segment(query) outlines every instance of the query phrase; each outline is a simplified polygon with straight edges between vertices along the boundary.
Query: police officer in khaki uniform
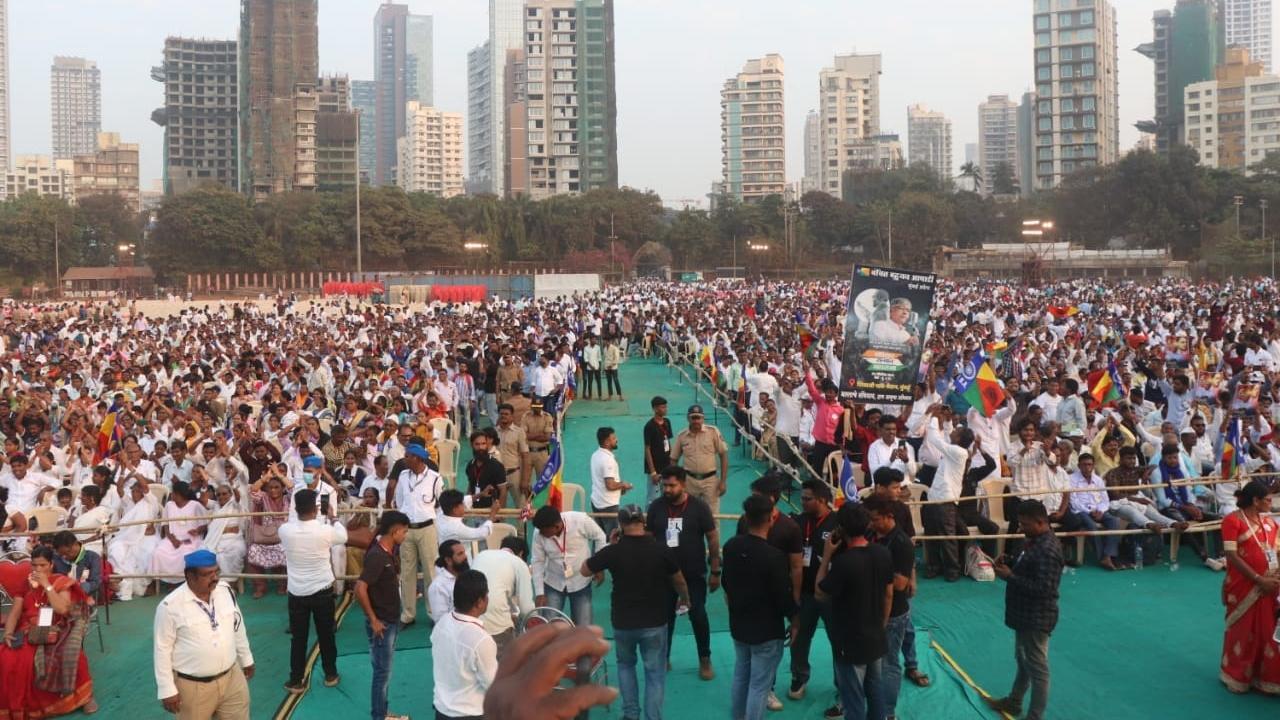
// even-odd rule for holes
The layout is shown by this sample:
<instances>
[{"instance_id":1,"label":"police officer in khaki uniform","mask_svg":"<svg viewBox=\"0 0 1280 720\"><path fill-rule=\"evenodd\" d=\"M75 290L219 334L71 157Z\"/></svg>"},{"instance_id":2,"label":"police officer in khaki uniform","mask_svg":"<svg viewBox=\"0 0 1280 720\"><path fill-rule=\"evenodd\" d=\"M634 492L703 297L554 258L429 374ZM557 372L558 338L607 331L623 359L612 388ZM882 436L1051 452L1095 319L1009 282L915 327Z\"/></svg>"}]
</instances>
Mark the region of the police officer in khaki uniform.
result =
<instances>
[{"instance_id":1,"label":"police officer in khaki uniform","mask_svg":"<svg viewBox=\"0 0 1280 720\"><path fill-rule=\"evenodd\" d=\"M705 425L705 415L701 405L693 405L687 410L688 428L677 435L673 444L671 462L682 464L687 474L687 489L689 494L702 500L710 506L713 514L719 514L720 500L727 490L728 458L728 447L717 427Z\"/></svg>"},{"instance_id":2,"label":"police officer in khaki uniform","mask_svg":"<svg viewBox=\"0 0 1280 720\"><path fill-rule=\"evenodd\" d=\"M524 506L531 488L529 484L528 463L529 448L524 428L512 421L514 410L510 404L504 403L498 406L498 417L495 429L499 438L497 449L506 474L508 487L512 490L518 507Z\"/></svg>"},{"instance_id":3,"label":"police officer in khaki uniform","mask_svg":"<svg viewBox=\"0 0 1280 720\"><path fill-rule=\"evenodd\" d=\"M510 389L511 390L506 399L501 401L509 405L513 408L513 423L520 424L523 418L531 408L531 403L530 399L521 394L521 387L519 383L515 383Z\"/></svg>"},{"instance_id":4,"label":"police officer in khaki uniform","mask_svg":"<svg viewBox=\"0 0 1280 720\"><path fill-rule=\"evenodd\" d=\"M549 443L554 430L554 419L552 415L543 411L542 400L535 397L532 401L529 412L520 419L519 424L525 432L528 450L528 472L521 483L526 487L531 487L531 479L540 475L549 458Z\"/></svg>"}]
</instances>

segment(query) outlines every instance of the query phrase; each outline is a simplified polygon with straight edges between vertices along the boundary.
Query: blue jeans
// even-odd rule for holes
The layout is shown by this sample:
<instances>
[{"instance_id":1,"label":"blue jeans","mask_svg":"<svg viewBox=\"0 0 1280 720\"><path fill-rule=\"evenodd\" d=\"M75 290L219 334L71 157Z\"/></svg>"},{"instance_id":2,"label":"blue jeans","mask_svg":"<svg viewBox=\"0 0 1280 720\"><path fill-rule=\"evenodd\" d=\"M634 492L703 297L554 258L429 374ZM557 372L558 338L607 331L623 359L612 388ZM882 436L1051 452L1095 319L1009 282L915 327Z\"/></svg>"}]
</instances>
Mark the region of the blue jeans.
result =
<instances>
[{"instance_id":1,"label":"blue jeans","mask_svg":"<svg viewBox=\"0 0 1280 720\"><path fill-rule=\"evenodd\" d=\"M765 698L772 688L777 668L781 660L784 640L778 639L758 644L749 644L734 640L736 659L731 692L731 719L736 720L759 720L765 715Z\"/></svg>"},{"instance_id":2,"label":"blue jeans","mask_svg":"<svg viewBox=\"0 0 1280 720\"><path fill-rule=\"evenodd\" d=\"M399 622L384 622L385 629L381 638L375 637L367 617L365 621L366 632L369 644L372 669L371 694L371 720L385 720L387 715L388 693L392 664L399 627Z\"/></svg>"},{"instance_id":3,"label":"blue jeans","mask_svg":"<svg viewBox=\"0 0 1280 720\"><path fill-rule=\"evenodd\" d=\"M915 644L916 634L914 623L910 621L907 625L903 638L902 650L904 669L908 671L914 669L918 669L918 663ZM911 611L911 599L908 599L908 615Z\"/></svg>"},{"instance_id":4,"label":"blue jeans","mask_svg":"<svg viewBox=\"0 0 1280 720\"><path fill-rule=\"evenodd\" d=\"M632 629L614 629L614 640L618 665L618 682L623 701L623 719L638 720L641 716L638 681L636 672L637 650L645 668L644 720L661 720L666 676L667 627L664 625L650 628Z\"/></svg>"},{"instance_id":5,"label":"blue jeans","mask_svg":"<svg viewBox=\"0 0 1280 720\"><path fill-rule=\"evenodd\" d=\"M886 716L882 694L882 660L878 659L868 664L858 666L838 660L834 663L836 683L844 713L845 720L883 720Z\"/></svg>"},{"instance_id":6,"label":"blue jeans","mask_svg":"<svg viewBox=\"0 0 1280 720\"><path fill-rule=\"evenodd\" d=\"M883 699L887 716L894 716L903 673L903 664L900 660L905 635L912 626L911 614L909 610L901 615L889 619L886 631L889 649L884 659L882 673Z\"/></svg>"},{"instance_id":7,"label":"blue jeans","mask_svg":"<svg viewBox=\"0 0 1280 720\"><path fill-rule=\"evenodd\" d=\"M569 601L571 618L575 626L581 627L591 625L593 617L592 606L592 585L589 583L579 591L567 593L545 585L544 591L548 606L563 611L565 600Z\"/></svg>"}]
</instances>

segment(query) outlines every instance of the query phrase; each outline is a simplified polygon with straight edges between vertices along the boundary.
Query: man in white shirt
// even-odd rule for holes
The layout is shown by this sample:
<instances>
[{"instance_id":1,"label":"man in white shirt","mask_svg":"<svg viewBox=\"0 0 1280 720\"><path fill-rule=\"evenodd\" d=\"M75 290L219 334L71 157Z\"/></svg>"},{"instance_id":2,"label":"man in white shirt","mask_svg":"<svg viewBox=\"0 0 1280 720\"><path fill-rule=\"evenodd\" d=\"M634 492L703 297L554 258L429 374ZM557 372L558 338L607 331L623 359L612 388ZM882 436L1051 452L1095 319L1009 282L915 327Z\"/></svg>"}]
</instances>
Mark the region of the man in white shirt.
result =
<instances>
[{"instance_id":1,"label":"man in white shirt","mask_svg":"<svg viewBox=\"0 0 1280 720\"><path fill-rule=\"evenodd\" d=\"M594 336L587 339L588 343L583 349L583 368L584 372L583 399L590 399L592 395L592 387L594 382L596 398L603 397L601 379L602 357L602 349Z\"/></svg>"},{"instance_id":2,"label":"man in white shirt","mask_svg":"<svg viewBox=\"0 0 1280 720\"><path fill-rule=\"evenodd\" d=\"M938 453L940 461L928 494L929 501L946 501L941 503L924 506L926 534L937 535L963 535L967 533L966 525L960 517L958 502L961 496L964 476L970 459L977 449L972 431L966 427L953 429L948 437L943 435L941 428L941 406L931 409L932 416L926 428L925 443ZM963 568L960 561L959 547L957 541L942 541L928 544L925 549L932 548L931 558L926 558L928 567L926 577L931 578L943 573L948 582L955 582L962 574Z\"/></svg>"},{"instance_id":3,"label":"man in white shirt","mask_svg":"<svg viewBox=\"0 0 1280 720\"><path fill-rule=\"evenodd\" d=\"M566 377L560 369L550 364L554 356L549 353L541 356L537 366L533 368L531 375L534 397L542 400L547 412L555 414L557 397L560 389L566 381Z\"/></svg>"},{"instance_id":4,"label":"man in white shirt","mask_svg":"<svg viewBox=\"0 0 1280 720\"><path fill-rule=\"evenodd\" d=\"M307 688L302 682L308 652L309 626L314 619L326 687L334 687L340 682L336 666L334 575L331 562L332 547L345 545L347 538L346 526L329 518L318 521L317 492L304 488L293 495L297 519L285 523L279 529L279 535L286 559L289 624L291 636L290 676L285 688L291 693L299 694Z\"/></svg>"},{"instance_id":5,"label":"man in white shirt","mask_svg":"<svg viewBox=\"0 0 1280 720\"><path fill-rule=\"evenodd\" d=\"M1058 395L1059 387L1058 380L1050 378L1044 383L1044 391L1034 399L1029 404L1041 407L1044 412L1044 417L1054 419L1058 418L1058 411L1062 398Z\"/></svg>"},{"instance_id":6,"label":"man in white shirt","mask_svg":"<svg viewBox=\"0 0 1280 720\"><path fill-rule=\"evenodd\" d=\"M435 526L437 502L444 488L442 477L427 465L429 453L421 444L411 443L406 448L404 460L408 466L387 490L394 495L397 508L409 518L409 529L404 542L400 545L401 621L402 628L415 622L417 605L417 575L420 569L426 579L431 577L438 552L437 530Z\"/></svg>"},{"instance_id":7,"label":"man in white shirt","mask_svg":"<svg viewBox=\"0 0 1280 720\"><path fill-rule=\"evenodd\" d=\"M171 461L164 468L160 481L170 489L175 481L180 481L190 484L195 467L195 463L187 456L187 447L184 441L175 439L170 450Z\"/></svg>"},{"instance_id":8,"label":"man in white shirt","mask_svg":"<svg viewBox=\"0 0 1280 720\"><path fill-rule=\"evenodd\" d=\"M199 550L185 556L185 583L163 599L156 608L153 630L154 672L158 690L157 694L166 712L185 718L249 718L250 697L246 681L254 676L254 663L242 615L228 584L220 582L216 555L206 550Z\"/></svg>"},{"instance_id":9,"label":"man in white shirt","mask_svg":"<svg viewBox=\"0 0 1280 720\"><path fill-rule=\"evenodd\" d=\"M0 480L9 490L8 506L12 507L29 516L40 503L40 496L45 490L56 489L59 485L52 477L41 473L36 473L29 470L27 456L20 454L12 457L9 462L9 471Z\"/></svg>"},{"instance_id":10,"label":"man in white shirt","mask_svg":"<svg viewBox=\"0 0 1280 720\"><path fill-rule=\"evenodd\" d=\"M443 616L431 633L433 684L432 694L436 718L470 719L484 717L484 695L494 681L498 667L498 646L486 631L480 619L490 608L489 583L483 573L468 569L458 576L454 590L454 610Z\"/></svg>"},{"instance_id":11,"label":"man in white shirt","mask_svg":"<svg viewBox=\"0 0 1280 720\"><path fill-rule=\"evenodd\" d=\"M1063 531L1086 530L1092 532L1100 529L1113 530L1120 529L1122 525L1120 518L1109 512L1111 507L1104 479L1094 472L1094 458L1087 452L1082 452L1077 458L1077 471L1069 476L1070 487L1078 492L1072 492L1069 499L1070 509L1063 519L1062 526ZM1100 566L1108 570L1126 569L1130 567L1118 560L1120 535L1091 537ZM1081 564L1084 558L1076 558L1077 564Z\"/></svg>"},{"instance_id":12,"label":"man in white shirt","mask_svg":"<svg viewBox=\"0 0 1280 720\"><path fill-rule=\"evenodd\" d=\"M570 605L571 616L575 626L592 625L592 593L591 578L580 575L577 571L589 557L607 543L606 534L588 514L571 511L562 512L548 505L537 510L532 521L538 533L532 537L532 553L531 572L535 602L539 607L546 606L562 610L567 599Z\"/></svg>"},{"instance_id":13,"label":"man in white shirt","mask_svg":"<svg viewBox=\"0 0 1280 720\"><path fill-rule=\"evenodd\" d=\"M612 518L616 513L623 493L632 489L632 485L621 480L620 469L613 452L618 446L617 434L612 427L602 427L597 430L598 449L592 454L590 462L591 478L591 502L593 513L610 513L610 517L603 520L603 529L607 534L617 527L616 520Z\"/></svg>"},{"instance_id":14,"label":"man in white shirt","mask_svg":"<svg viewBox=\"0 0 1280 720\"><path fill-rule=\"evenodd\" d=\"M442 618L454 609L453 600L453 593L457 576L470 568L466 546L455 538L441 543L439 547L439 554L435 564L440 571L437 572L428 589L427 600L428 613L433 623L439 623Z\"/></svg>"},{"instance_id":15,"label":"man in white shirt","mask_svg":"<svg viewBox=\"0 0 1280 720\"><path fill-rule=\"evenodd\" d=\"M490 504L490 517L475 528L464 523L465 512L472 506L472 499L456 489L442 491L438 503L438 512L436 517L437 537L442 545L452 541L463 542L469 557L471 544L476 541L487 539L490 535L500 506L496 502ZM435 566L440 566L438 559Z\"/></svg>"},{"instance_id":16,"label":"man in white shirt","mask_svg":"<svg viewBox=\"0 0 1280 720\"><path fill-rule=\"evenodd\" d=\"M881 417L878 426L880 437L867 448L868 469L872 475L881 467L888 466L901 472L909 481L913 481L917 470L917 464L914 449L904 440L897 440L897 419L892 417Z\"/></svg>"},{"instance_id":17,"label":"man in white shirt","mask_svg":"<svg viewBox=\"0 0 1280 720\"><path fill-rule=\"evenodd\" d=\"M492 592L487 610L481 616L485 631L495 639L500 657L513 640L515 619L528 613L535 608L530 569L526 562L528 552L526 543L520 538L512 536L504 539L500 550L486 550L478 553L471 564L473 569L482 572L486 576Z\"/></svg>"},{"instance_id":18,"label":"man in white shirt","mask_svg":"<svg viewBox=\"0 0 1280 720\"><path fill-rule=\"evenodd\" d=\"M330 518L336 517L337 503L337 492L326 480L327 472L324 467L323 458L317 455L309 455L304 458L304 469L299 475L290 479L295 482L290 488L290 495L294 498L290 503L290 521L298 520L296 509L296 495L305 490L310 490L316 494L316 503L318 507L328 506L328 513L324 513Z\"/></svg>"}]
</instances>

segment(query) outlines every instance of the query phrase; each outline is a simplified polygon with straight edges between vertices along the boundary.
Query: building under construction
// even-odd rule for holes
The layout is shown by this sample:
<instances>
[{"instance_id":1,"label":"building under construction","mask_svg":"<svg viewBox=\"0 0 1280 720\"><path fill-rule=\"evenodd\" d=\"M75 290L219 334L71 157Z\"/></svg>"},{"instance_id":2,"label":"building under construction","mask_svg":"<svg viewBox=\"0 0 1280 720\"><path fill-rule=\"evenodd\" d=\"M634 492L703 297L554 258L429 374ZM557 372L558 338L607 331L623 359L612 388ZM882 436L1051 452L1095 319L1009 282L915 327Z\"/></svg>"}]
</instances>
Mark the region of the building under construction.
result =
<instances>
[{"instance_id":1,"label":"building under construction","mask_svg":"<svg viewBox=\"0 0 1280 720\"><path fill-rule=\"evenodd\" d=\"M293 190L314 190L317 184L316 147L318 52L318 0L241 0L240 59L240 122L241 190L255 197Z\"/></svg>"}]
</instances>

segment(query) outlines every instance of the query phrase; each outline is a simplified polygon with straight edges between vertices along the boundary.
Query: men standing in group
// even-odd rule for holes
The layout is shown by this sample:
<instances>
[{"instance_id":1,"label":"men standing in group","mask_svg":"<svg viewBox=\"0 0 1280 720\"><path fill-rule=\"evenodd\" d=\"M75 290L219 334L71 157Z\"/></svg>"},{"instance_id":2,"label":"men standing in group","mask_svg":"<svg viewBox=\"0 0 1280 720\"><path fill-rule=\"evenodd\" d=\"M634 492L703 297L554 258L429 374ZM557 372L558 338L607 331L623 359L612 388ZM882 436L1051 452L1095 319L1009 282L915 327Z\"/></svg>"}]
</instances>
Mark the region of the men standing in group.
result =
<instances>
[{"instance_id":1,"label":"men standing in group","mask_svg":"<svg viewBox=\"0 0 1280 720\"><path fill-rule=\"evenodd\" d=\"M514 409L510 404L504 403L496 407L498 415L495 428L499 439L498 448L500 460L505 470L508 493L514 493L517 507L523 507L528 500L531 487L528 470L529 447L525 430L514 422Z\"/></svg>"},{"instance_id":2,"label":"men standing in group","mask_svg":"<svg viewBox=\"0 0 1280 720\"><path fill-rule=\"evenodd\" d=\"M444 485L441 475L427 466L429 454L422 445L411 444L406 447L404 459L407 467L395 481L394 495L397 508L408 517L408 531L401 545L399 578L401 587L401 626L406 627L413 624L416 618L418 575L419 569L429 583L438 551L437 530L434 526L437 502Z\"/></svg>"},{"instance_id":3,"label":"men standing in group","mask_svg":"<svg viewBox=\"0 0 1280 720\"><path fill-rule=\"evenodd\" d=\"M485 574L472 570L465 570L456 579L453 597L454 609L443 616L432 631L433 706L437 720L479 720L484 716L484 693L493 684L498 668L497 645L485 630L480 618L488 608L488 584Z\"/></svg>"},{"instance_id":4,"label":"men standing in group","mask_svg":"<svg viewBox=\"0 0 1280 720\"><path fill-rule=\"evenodd\" d=\"M473 452L473 456L463 469L468 485L467 494L472 497L472 507L476 509L489 509L496 505L503 508L509 488L509 480L515 476L507 474L503 464L490 453L492 440L487 430L478 430L471 433L469 443Z\"/></svg>"},{"instance_id":5,"label":"men standing in group","mask_svg":"<svg viewBox=\"0 0 1280 720\"><path fill-rule=\"evenodd\" d=\"M549 460L549 444L555 429L554 419L551 414L544 412L541 399L535 398L532 402L529 410L518 422L525 432L528 445L528 455L529 475L524 484L531 487L533 478L539 477Z\"/></svg>"},{"instance_id":6,"label":"men standing in group","mask_svg":"<svg viewBox=\"0 0 1280 720\"><path fill-rule=\"evenodd\" d=\"M661 493L661 472L671 464L671 441L673 434L670 422L667 417L668 405L666 399L656 395L651 401L653 416L645 425L643 431L645 465L644 469L646 480L646 504L652 503Z\"/></svg>"},{"instance_id":7,"label":"men standing in group","mask_svg":"<svg viewBox=\"0 0 1280 720\"><path fill-rule=\"evenodd\" d=\"M440 544L436 565L439 570L430 584L427 594L427 603L428 613L433 623L437 623L454 608L453 599L453 592L457 577L463 572L470 569L468 556L465 545L457 539L449 539Z\"/></svg>"},{"instance_id":8,"label":"men standing in group","mask_svg":"<svg viewBox=\"0 0 1280 720\"><path fill-rule=\"evenodd\" d=\"M285 523L279 529L280 541L285 554L288 583L288 608L291 639L290 674L285 686L290 693L299 694L306 690L303 680L308 650L309 626L314 621L326 687L335 687L339 682L336 660L334 576L331 557L333 547L346 545L347 537L346 527L330 518L317 520L316 492L304 488L293 496L297 519Z\"/></svg>"},{"instance_id":9,"label":"men standing in group","mask_svg":"<svg viewBox=\"0 0 1280 720\"><path fill-rule=\"evenodd\" d=\"M941 535L962 535L967 533L967 528L959 519L959 503L962 493L964 476L971 457L976 448L972 431L965 427L952 429L949 436L944 436L941 426L941 406L932 409L925 432L925 443L939 455L940 462L928 495L929 501L941 501L924 507L930 519L926 531ZM927 558L929 567L925 576L931 578L943 573L949 583L959 579L962 573L959 545L955 540L930 543L926 548L932 548L934 557Z\"/></svg>"},{"instance_id":10,"label":"men standing in group","mask_svg":"<svg viewBox=\"0 0 1280 720\"><path fill-rule=\"evenodd\" d=\"M728 464L728 448L718 428L705 426L705 413L700 405L692 405L687 412L688 428L676 436L671 461L675 463L683 459L683 469L687 474L688 492L708 505L713 515L719 513L720 499L727 490Z\"/></svg>"},{"instance_id":11,"label":"men standing in group","mask_svg":"<svg viewBox=\"0 0 1280 720\"><path fill-rule=\"evenodd\" d=\"M623 506L617 513L621 534L610 544L585 561L579 571L584 578L609 570L612 576L611 615L619 674L618 682L623 702L622 717L640 720L641 708L636 670L637 656L642 661L645 672L644 720L661 720L669 642L667 602L673 593L684 606L691 605L685 579L674 557L646 528L646 514L638 505Z\"/></svg>"},{"instance_id":12,"label":"men standing in group","mask_svg":"<svg viewBox=\"0 0 1280 720\"><path fill-rule=\"evenodd\" d=\"M365 615L365 622L372 668L371 687L371 720L408 720L408 716L388 715L388 691L396 641L400 627L399 620L402 616L400 566L397 550L407 539L411 522L405 514L394 510L387 510L381 515L377 528L377 536L366 553L361 574L355 585L354 594Z\"/></svg>"},{"instance_id":13,"label":"men standing in group","mask_svg":"<svg viewBox=\"0 0 1280 720\"><path fill-rule=\"evenodd\" d=\"M783 622L794 616L797 609L792 583L789 557L771 544L768 538L775 521L775 510L772 499L757 492L743 502L743 519L746 531L730 539L724 546L724 570L723 585L736 657L731 696L731 717L758 720L763 717L788 632ZM793 623L790 632L794 637L795 627Z\"/></svg>"},{"instance_id":14,"label":"men standing in group","mask_svg":"<svg viewBox=\"0 0 1280 720\"><path fill-rule=\"evenodd\" d=\"M888 649L886 627L892 606L894 574L889 550L866 540L870 522L868 512L860 504L846 503L837 513L838 530L832 533L825 547L815 584L817 599L830 601L828 633L833 649L836 682L845 720L877 719L885 717L882 676L882 661Z\"/></svg>"},{"instance_id":15,"label":"men standing in group","mask_svg":"<svg viewBox=\"0 0 1280 720\"><path fill-rule=\"evenodd\" d=\"M605 533L592 517L584 513L572 511L562 512L549 505L538 509L532 520L537 532L532 539L532 561L530 566L536 605L562 610L566 601L570 604L571 616L575 626L592 625L592 588L590 580L579 575L577 571L585 560L608 542Z\"/></svg>"},{"instance_id":16,"label":"men standing in group","mask_svg":"<svg viewBox=\"0 0 1280 720\"><path fill-rule=\"evenodd\" d=\"M632 484L622 481L620 474L620 468L614 454L618 444L616 433L612 427L602 427L597 430L598 448L591 457L590 465L591 477L591 503L593 512L598 513L616 514L623 493L632 489ZM616 522L611 518L603 518L602 523L605 533L611 533L616 526Z\"/></svg>"},{"instance_id":17,"label":"men standing in group","mask_svg":"<svg viewBox=\"0 0 1280 720\"><path fill-rule=\"evenodd\" d=\"M1047 707L1050 679L1048 656L1049 638L1059 618L1058 597L1064 562L1060 544L1050 527L1048 514L1043 504L1029 499L1018 506L1017 521L1027 540L1016 559L998 558L993 567L996 575L1006 581L1005 625L1015 631L1015 655L1017 674L1010 694L1003 698L987 698L987 704L996 711L1021 716L1023 699L1029 687L1031 691L1031 706L1024 720L1043 720Z\"/></svg>"},{"instance_id":18,"label":"men standing in group","mask_svg":"<svg viewBox=\"0 0 1280 720\"><path fill-rule=\"evenodd\" d=\"M197 550L184 558L185 583L160 601L156 609L153 630L154 672L160 700L165 710L183 720L201 720L215 716L232 720L247 720L250 715L250 695L247 684L254 674L254 662L242 616L229 585L220 581L216 555L206 550Z\"/></svg>"},{"instance_id":19,"label":"men standing in group","mask_svg":"<svg viewBox=\"0 0 1280 720\"><path fill-rule=\"evenodd\" d=\"M538 365L532 370L533 397L541 402L548 412L554 414L556 410L556 401L566 381L566 374L553 363L555 359L554 354L549 352L539 356Z\"/></svg>"},{"instance_id":20,"label":"men standing in group","mask_svg":"<svg viewBox=\"0 0 1280 720\"><path fill-rule=\"evenodd\" d=\"M711 662L710 630L706 607L706 593L718 590L722 573L718 529L708 504L686 491L686 471L683 467L673 466L663 471L663 496L650 505L647 515L647 530L673 551L688 588L688 616L693 629L699 660L699 678L709 681L715 677ZM673 593L668 600L667 649L668 661L677 611L677 598ZM709 565L710 579L706 579Z\"/></svg>"},{"instance_id":21,"label":"men standing in group","mask_svg":"<svg viewBox=\"0 0 1280 720\"><path fill-rule=\"evenodd\" d=\"M798 613L795 621L796 635L791 647L791 683L788 696L795 701L804 698L810 674L809 651L820 617L830 633L829 603L816 599L814 585L827 540L837 526L835 513L831 511L832 495L831 486L823 481L811 478L803 483L801 494L802 513L796 519L801 528L803 569Z\"/></svg>"},{"instance_id":22,"label":"men standing in group","mask_svg":"<svg viewBox=\"0 0 1280 720\"><path fill-rule=\"evenodd\" d=\"M595 397L603 398L601 369L602 365L602 349L593 335L587 338L587 344L582 351L584 380L582 398L591 400L593 383L595 388Z\"/></svg>"},{"instance_id":23,"label":"men standing in group","mask_svg":"<svg viewBox=\"0 0 1280 720\"><path fill-rule=\"evenodd\" d=\"M888 648L882 669L885 715L890 718L896 716L896 706L903 676L903 664L902 659L904 638L912 627L909 600L914 591L914 551L912 543L903 530L897 527L895 507L901 502L880 497L874 497L865 502L869 514L873 541L889 550L893 572L893 593L890 614L886 630Z\"/></svg>"},{"instance_id":24,"label":"men standing in group","mask_svg":"<svg viewBox=\"0 0 1280 720\"><path fill-rule=\"evenodd\" d=\"M503 539L500 549L483 551L477 554L471 564L472 568L486 574L490 595L487 609L481 616L485 631L493 637L500 658L515 637L515 619L535 609L531 573L526 561L528 552L526 543L520 538L512 536Z\"/></svg>"}]
</instances>

